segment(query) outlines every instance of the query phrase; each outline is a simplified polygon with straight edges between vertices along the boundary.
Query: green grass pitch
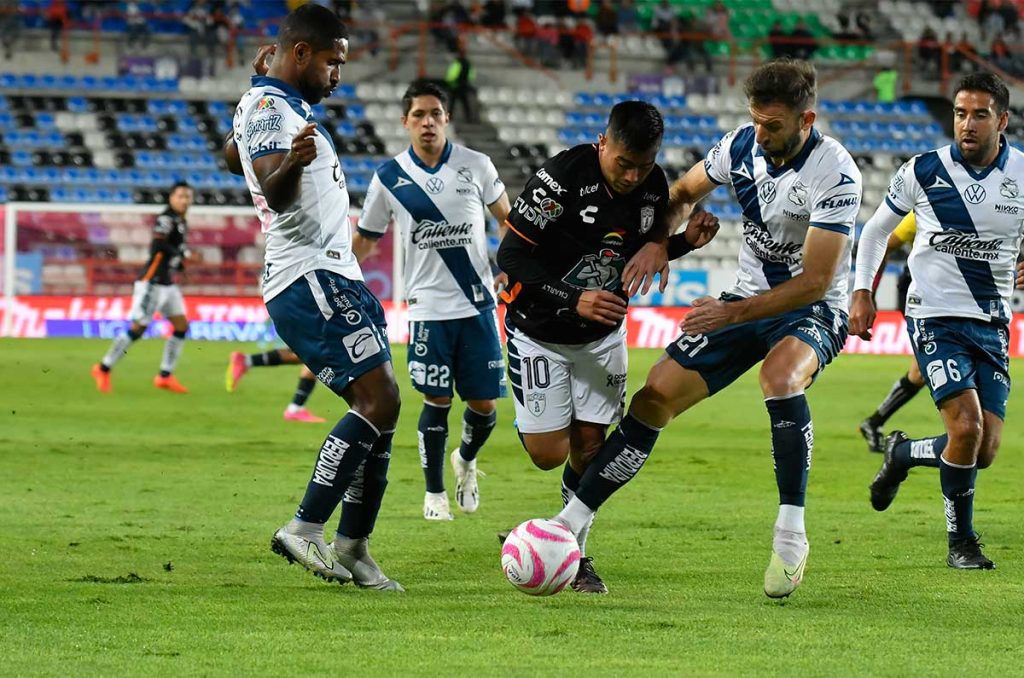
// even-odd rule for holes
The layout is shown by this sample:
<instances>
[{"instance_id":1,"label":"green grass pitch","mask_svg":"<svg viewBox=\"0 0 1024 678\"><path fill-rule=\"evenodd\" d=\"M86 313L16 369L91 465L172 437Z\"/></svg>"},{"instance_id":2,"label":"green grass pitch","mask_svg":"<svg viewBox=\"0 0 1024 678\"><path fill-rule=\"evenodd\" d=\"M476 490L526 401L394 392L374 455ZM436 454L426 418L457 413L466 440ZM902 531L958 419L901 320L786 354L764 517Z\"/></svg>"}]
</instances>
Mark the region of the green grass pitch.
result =
<instances>
[{"instance_id":1,"label":"green grass pitch","mask_svg":"<svg viewBox=\"0 0 1024 678\"><path fill-rule=\"evenodd\" d=\"M501 575L496 530L559 509L559 473L533 470L513 433L511 402L501 403L498 428L481 456L481 510L447 524L426 523L421 516L423 489L415 443L419 403L404 374L404 348L395 356L405 401L391 465L391 483L372 544L377 561L409 590L400 596L325 584L269 552L271 533L290 518L303 492L317 448L330 426L287 423L280 418L297 378L296 366L254 369L233 395L223 389L227 352L256 348L195 341L187 345L177 375L192 393L180 397L151 388L163 342L144 340L116 368L112 396L96 394L88 371L108 345L97 340L0 340L0 520L4 550L0 564L0 675L279 675L299 671L324 675L861 675L1020 674L1024 661L1024 592L1021 391L1014 392L999 460L979 477L975 522L998 569L993 572L959 572L946 569L944 523L937 473L916 469L887 513L871 511L866 488L881 459L868 453L855 428L907 366L907 359L841 356L808 393L817 431L807 508L811 553L804 585L785 603L769 601L761 591L776 506L767 421L754 373L671 424L642 473L601 510L588 547L612 594L592 598L568 592L542 600L517 593ZM924 392L891 422L919 436L939 432L939 419ZM319 386L308 406L333 421L344 412L344 404ZM658 351L633 351L629 390L637 389ZM450 419L452 442L458 438L461 408Z\"/></svg>"}]
</instances>

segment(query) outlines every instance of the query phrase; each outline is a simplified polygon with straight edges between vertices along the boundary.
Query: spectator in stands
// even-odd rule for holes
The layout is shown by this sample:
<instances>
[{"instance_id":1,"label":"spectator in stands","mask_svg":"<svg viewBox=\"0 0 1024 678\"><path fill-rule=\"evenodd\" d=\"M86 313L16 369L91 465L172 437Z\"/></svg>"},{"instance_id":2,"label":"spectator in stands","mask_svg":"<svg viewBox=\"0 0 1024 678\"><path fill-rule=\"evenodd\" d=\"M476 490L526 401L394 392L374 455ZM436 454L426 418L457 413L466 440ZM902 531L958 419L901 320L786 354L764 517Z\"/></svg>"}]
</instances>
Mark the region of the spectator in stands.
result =
<instances>
[{"instance_id":1,"label":"spectator in stands","mask_svg":"<svg viewBox=\"0 0 1024 678\"><path fill-rule=\"evenodd\" d=\"M654 7L652 14L651 23L650 27L651 31L659 34L659 38L667 55L671 52L674 45L674 41L671 34L676 30L675 24L677 17L675 8L670 5L668 0L661 0L660 4Z\"/></svg>"},{"instance_id":2,"label":"spectator in stands","mask_svg":"<svg viewBox=\"0 0 1024 678\"><path fill-rule=\"evenodd\" d=\"M478 123L478 117L476 111L476 90L473 84L475 77L475 70L464 47L460 45L458 53L454 61L448 67L445 80L451 94L451 112L454 116L457 106L461 101L465 115L464 121L470 123Z\"/></svg>"},{"instance_id":3,"label":"spectator in stands","mask_svg":"<svg viewBox=\"0 0 1024 678\"><path fill-rule=\"evenodd\" d=\"M386 17L384 11L377 0L359 0L352 6L350 18L358 26L354 34L359 45L368 48L371 54L376 56L380 48L381 41L378 26L385 25Z\"/></svg>"},{"instance_id":4,"label":"spectator in stands","mask_svg":"<svg viewBox=\"0 0 1024 678\"><path fill-rule=\"evenodd\" d=\"M441 7L440 11L436 17L435 22L443 25L433 29L435 37L447 47L450 52L458 53L459 47L459 25L468 24L470 20L467 10L459 0L452 0Z\"/></svg>"},{"instance_id":5,"label":"spectator in stands","mask_svg":"<svg viewBox=\"0 0 1024 678\"><path fill-rule=\"evenodd\" d=\"M789 56L790 45L788 42L789 35L784 31L781 21L778 20L773 23L767 36L767 40L772 57L776 58Z\"/></svg>"},{"instance_id":6,"label":"spectator in stands","mask_svg":"<svg viewBox=\"0 0 1024 678\"><path fill-rule=\"evenodd\" d=\"M0 44L3 48L5 57L9 62L13 57L13 49L21 30L21 20L18 11L18 0L0 0Z\"/></svg>"},{"instance_id":7,"label":"spectator in stands","mask_svg":"<svg viewBox=\"0 0 1024 678\"><path fill-rule=\"evenodd\" d=\"M818 48L818 43L813 33L804 19L800 18L790 34L791 44L791 54L793 58L803 60L809 60Z\"/></svg>"},{"instance_id":8,"label":"spectator in stands","mask_svg":"<svg viewBox=\"0 0 1024 678\"><path fill-rule=\"evenodd\" d=\"M709 30L714 39L718 41L726 41L731 40L732 36L730 26L730 14L728 9L721 0L716 0L706 14Z\"/></svg>"},{"instance_id":9,"label":"spectator in stands","mask_svg":"<svg viewBox=\"0 0 1024 678\"><path fill-rule=\"evenodd\" d=\"M670 45L666 57L666 72L674 74L679 63L684 62L688 70L693 71L696 67L696 56L701 56L706 71L710 73L712 68L711 59L709 55L703 47L702 41L697 40L694 36L707 33L707 28L691 10L685 10L671 23L672 31L669 39Z\"/></svg>"},{"instance_id":10,"label":"spectator in stands","mask_svg":"<svg viewBox=\"0 0 1024 678\"><path fill-rule=\"evenodd\" d=\"M975 61L972 59L977 57L977 51L975 47L968 39L966 32L963 32L957 42L951 45L950 51L949 64L950 69L954 72L959 72L965 69L970 70L977 70Z\"/></svg>"},{"instance_id":11,"label":"spectator in stands","mask_svg":"<svg viewBox=\"0 0 1024 678\"><path fill-rule=\"evenodd\" d=\"M1013 34L1019 36L1019 9L1014 0L1004 0L1000 12L1003 18L1005 27L1005 31Z\"/></svg>"},{"instance_id":12,"label":"spectator in stands","mask_svg":"<svg viewBox=\"0 0 1024 678\"><path fill-rule=\"evenodd\" d=\"M611 0L602 0L596 16L596 25L599 32L603 37L607 38L619 34L618 14L617 10L612 4Z\"/></svg>"},{"instance_id":13,"label":"spectator in stands","mask_svg":"<svg viewBox=\"0 0 1024 678\"><path fill-rule=\"evenodd\" d=\"M855 22L861 40L869 41L874 39L874 35L871 15L866 11L861 10L857 13Z\"/></svg>"},{"instance_id":14,"label":"spectator in stands","mask_svg":"<svg viewBox=\"0 0 1024 678\"><path fill-rule=\"evenodd\" d=\"M590 9L590 0L566 0L565 4L569 14L571 16L581 19L587 15Z\"/></svg>"},{"instance_id":15,"label":"spectator in stands","mask_svg":"<svg viewBox=\"0 0 1024 678\"><path fill-rule=\"evenodd\" d=\"M876 95L876 101L883 103L891 103L895 101L896 97L898 73L894 67L886 66L879 70L874 77L873 82Z\"/></svg>"},{"instance_id":16,"label":"spectator in stands","mask_svg":"<svg viewBox=\"0 0 1024 678\"><path fill-rule=\"evenodd\" d=\"M941 69L941 48L938 41L938 34L930 27L926 27L922 33L918 42L918 56L922 67L927 74L937 74Z\"/></svg>"},{"instance_id":17,"label":"spectator in stands","mask_svg":"<svg viewBox=\"0 0 1024 678\"><path fill-rule=\"evenodd\" d=\"M636 32L639 28L639 15L634 0L622 0L618 12L618 22L620 30L624 32Z\"/></svg>"},{"instance_id":18,"label":"spectator in stands","mask_svg":"<svg viewBox=\"0 0 1024 678\"><path fill-rule=\"evenodd\" d=\"M576 67L585 68L588 61L589 56L594 33L589 21L584 18L578 21L574 31Z\"/></svg>"},{"instance_id":19,"label":"spectator in stands","mask_svg":"<svg viewBox=\"0 0 1024 678\"><path fill-rule=\"evenodd\" d=\"M558 28L559 32L558 49L560 55L563 61L567 63L570 67L575 67L579 61L577 54L577 47L574 32L574 25L570 24L569 20L563 18L559 21Z\"/></svg>"},{"instance_id":20,"label":"spectator in stands","mask_svg":"<svg viewBox=\"0 0 1024 678\"><path fill-rule=\"evenodd\" d=\"M126 43L129 49L137 44L144 49L148 47L151 37L151 33L148 22L142 13L138 2L127 2L125 6L124 16L126 27Z\"/></svg>"},{"instance_id":21,"label":"spectator in stands","mask_svg":"<svg viewBox=\"0 0 1024 678\"><path fill-rule=\"evenodd\" d=\"M70 18L69 11L66 0L51 0L45 12L45 19L47 27L50 29L50 43L52 51L60 51L59 39L63 31L66 30Z\"/></svg>"},{"instance_id":22,"label":"spectator in stands","mask_svg":"<svg viewBox=\"0 0 1024 678\"><path fill-rule=\"evenodd\" d=\"M935 15L940 18L945 18L953 15L953 6L957 4L957 0L927 0Z\"/></svg>"},{"instance_id":23,"label":"spectator in stands","mask_svg":"<svg viewBox=\"0 0 1024 678\"><path fill-rule=\"evenodd\" d=\"M978 19L981 26L983 43L988 43L993 40L1006 29L1006 18L1003 12L1003 0L983 0L979 10Z\"/></svg>"},{"instance_id":24,"label":"spectator in stands","mask_svg":"<svg viewBox=\"0 0 1024 678\"><path fill-rule=\"evenodd\" d=\"M511 0L510 4L513 14L517 16L523 13L532 14L534 10L534 0Z\"/></svg>"},{"instance_id":25,"label":"spectator in stands","mask_svg":"<svg viewBox=\"0 0 1024 678\"><path fill-rule=\"evenodd\" d=\"M199 55L201 46L205 50L207 62L202 70L213 73L217 39L217 28L216 23L205 0L194 0L188 11L184 16L182 21L187 31L189 42L189 50L191 55L195 56Z\"/></svg>"},{"instance_id":26,"label":"spectator in stands","mask_svg":"<svg viewBox=\"0 0 1024 678\"><path fill-rule=\"evenodd\" d=\"M862 39L861 33L851 29L850 22L850 15L842 11L837 17L839 28L837 32L832 35L833 39L841 44L845 44L849 41L856 41Z\"/></svg>"},{"instance_id":27,"label":"spectator in stands","mask_svg":"<svg viewBox=\"0 0 1024 678\"><path fill-rule=\"evenodd\" d=\"M536 49L536 56L544 67L556 68L560 65L559 44L560 35L558 26L553 17L542 17L538 20L535 39Z\"/></svg>"},{"instance_id":28,"label":"spectator in stands","mask_svg":"<svg viewBox=\"0 0 1024 678\"><path fill-rule=\"evenodd\" d=\"M518 11L516 19L515 38L514 38L517 49L525 55L532 56L537 53L537 23L530 13L525 11Z\"/></svg>"},{"instance_id":29,"label":"spectator in stands","mask_svg":"<svg viewBox=\"0 0 1024 678\"><path fill-rule=\"evenodd\" d=\"M483 8L483 14L481 20L483 26L494 28L504 28L506 25L506 9L504 0L487 0Z\"/></svg>"}]
</instances>

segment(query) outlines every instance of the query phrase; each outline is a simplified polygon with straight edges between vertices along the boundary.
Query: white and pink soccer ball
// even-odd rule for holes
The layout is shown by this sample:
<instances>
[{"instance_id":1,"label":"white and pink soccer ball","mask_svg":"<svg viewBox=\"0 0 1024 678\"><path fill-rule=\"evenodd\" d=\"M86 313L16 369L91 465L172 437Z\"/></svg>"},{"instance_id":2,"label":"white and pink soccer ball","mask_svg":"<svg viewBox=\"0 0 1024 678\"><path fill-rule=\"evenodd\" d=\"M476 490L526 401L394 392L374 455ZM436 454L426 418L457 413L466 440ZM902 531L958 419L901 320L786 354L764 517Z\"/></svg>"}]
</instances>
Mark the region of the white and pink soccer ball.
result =
<instances>
[{"instance_id":1,"label":"white and pink soccer ball","mask_svg":"<svg viewBox=\"0 0 1024 678\"><path fill-rule=\"evenodd\" d=\"M519 590L530 595L543 596L556 594L575 579L579 566L580 552L576 538L569 528L557 521L546 519L531 519L517 526L505 540L502 550L502 568L509 582Z\"/></svg>"}]
</instances>

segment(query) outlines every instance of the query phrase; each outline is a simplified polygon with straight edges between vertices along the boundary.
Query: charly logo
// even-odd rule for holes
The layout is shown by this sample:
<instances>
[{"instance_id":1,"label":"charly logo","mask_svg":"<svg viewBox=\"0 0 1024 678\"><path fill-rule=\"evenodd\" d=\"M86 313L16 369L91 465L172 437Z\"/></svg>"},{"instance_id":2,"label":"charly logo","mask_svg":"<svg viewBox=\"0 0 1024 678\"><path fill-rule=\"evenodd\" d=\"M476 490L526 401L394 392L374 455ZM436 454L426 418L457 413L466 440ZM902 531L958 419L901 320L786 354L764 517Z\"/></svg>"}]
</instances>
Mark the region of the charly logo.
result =
<instances>
[{"instance_id":1,"label":"charly logo","mask_svg":"<svg viewBox=\"0 0 1024 678\"><path fill-rule=\"evenodd\" d=\"M773 202L776 196L776 187L774 182L770 181L763 183L759 190L759 195L761 199L765 204L769 204Z\"/></svg>"},{"instance_id":2,"label":"charly logo","mask_svg":"<svg viewBox=\"0 0 1024 678\"><path fill-rule=\"evenodd\" d=\"M426 183L426 188L428 192L435 195L441 193L444 189L444 181L437 177L431 177Z\"/></svg>"},{"instance_id":3,"label":"charly logo","mask_svg":"<svg viewBox=\"0 0 1024 678\"><path fill-rule=\"evenodd\" d=\"M1008 177L1002 181L1000 188L1000 195L1009 199L1015 199L1020 195L1016 181Z\"/></svg>"},{"instance_id":4,"label":"charly logo","mask_svg":"<svg viewBox=\"0 0 1024 678\"><path fill-rule=\"evenodd\" d=\"M969 186L965 189L963 194L965 199L972 204L978 204L984 201L986 197L986 192L984 188L981 184L976 183Z\"/></svg>"}]
</instances>

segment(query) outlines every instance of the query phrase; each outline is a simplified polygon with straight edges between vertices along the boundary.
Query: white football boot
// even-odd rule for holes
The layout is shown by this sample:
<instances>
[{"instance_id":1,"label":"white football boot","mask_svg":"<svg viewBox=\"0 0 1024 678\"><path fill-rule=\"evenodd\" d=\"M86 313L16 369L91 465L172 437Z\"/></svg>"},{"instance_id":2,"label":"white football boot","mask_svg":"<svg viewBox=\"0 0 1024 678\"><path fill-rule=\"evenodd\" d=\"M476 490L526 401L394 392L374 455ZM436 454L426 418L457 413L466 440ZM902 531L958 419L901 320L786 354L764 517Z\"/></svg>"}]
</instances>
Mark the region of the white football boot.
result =
<instances>
[{"instance_id":1,"label":"white football boot","mask_svg":"<svg viewBox=\"0 0 1024 678\"><path fill-rule=\"evenodd\" d=\"M271 542L271 551L287 559L289 563L298 563L305 569L310 571L316 576L328 581L343 584L353 579L353 574L335 558L333 550L329 549L327 545L322 538L309 538L292 533L287 525L276 531Z\"/></svg>"},{"instance_id":2,"label":"white football boot","mask_svg":"<svg viewBox=\"0 0 1024 678\"><path fill-rule=\"evenodd\" d=\"M425 520L438 521L449 521L455 519L450 509L448 497L446 492L434 493L426 492L423 507L423 512Z\"/></svg>"},{"instance_id":3,"label":"white football boot","mask_svg":"<svg viewBox=\"0 0 1024 678\"><path fill-rule=\"evenodd\" d=\"M472 513L476 511L479 505L479 492L477 480L477 468L476 459L465 461L461 455L458 447L451 454L451 462L455 473L456 481L455 497L458 507L465 513Z\"/></svg>"}]
</instances>

